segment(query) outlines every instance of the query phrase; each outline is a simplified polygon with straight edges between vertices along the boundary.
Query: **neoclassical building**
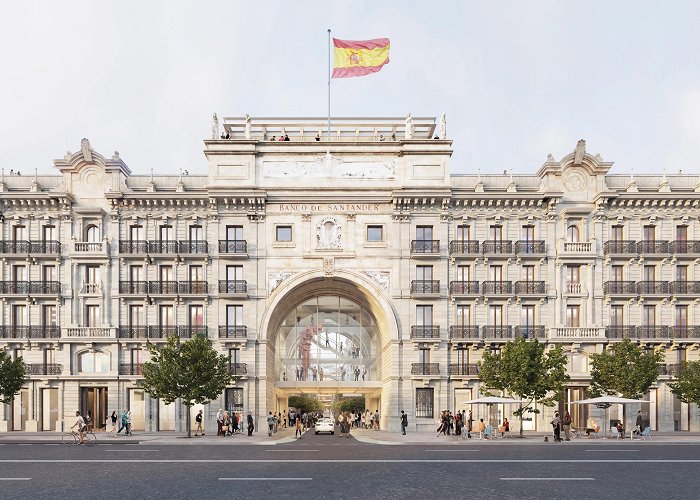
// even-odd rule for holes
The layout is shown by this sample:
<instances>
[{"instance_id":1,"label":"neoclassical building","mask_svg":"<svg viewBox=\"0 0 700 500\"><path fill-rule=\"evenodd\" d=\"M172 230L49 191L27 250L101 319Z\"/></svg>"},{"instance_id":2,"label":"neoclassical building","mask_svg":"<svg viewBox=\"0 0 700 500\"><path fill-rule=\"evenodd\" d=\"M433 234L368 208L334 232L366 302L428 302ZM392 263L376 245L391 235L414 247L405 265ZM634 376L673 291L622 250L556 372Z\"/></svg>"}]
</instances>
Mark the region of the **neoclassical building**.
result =
<instances>
[{"instance_id":1,"label":"neoclassical building","mask_svg":"<svg viewBox=\"0 0 700 500\"><path fill-rule=\"evenodd\" d=\"M142 363L148 359L147 344L204 334L228 357L235 380L218 399L204 408L209 426L219 408L253 413L260 422L267 412L285 410L290 394L312 394L327 402L344 395L364 396L370 409L380 411L384 428L397 429L399 410L406 410L412 429L432 430L439 410L457 408L480 394L477 364L483 353L521 336L565 347L571 379L559 406L570 408L578 427L590 416L602 419L602 410L568 404L586 396L590 380L588 356L626 337L665 354L658 381L640 407L654 430L700 431L698 412L673 396L667 385L683 360L698 359L700 278L700 175L609 175L612 163L587 152L584 140L559 161L550 155L534 174L451 175L452 141L446 138L444 121L433 118L333 118L328 135L324 118L224 118L222 140L217 121L205 146L208 174L134 175L117 152L103 157L84 138L78 151L55 161L56 175L9 174L7 164L0 179L0 347L26 360L28 380L12 405L0 406L0 431L62 430L78 408L102 424L112 410L131 409L135 430L183 430L185 407L150 398L139 386ZM547 430L554 409L547 408L535 419L525 421L526 429ZM633 421L637 408L611 408L611 417ZM501 418L509 409L493 408L493 418ZM487 409L474 407L476 417Z\"/></svg>"}]
</instances>

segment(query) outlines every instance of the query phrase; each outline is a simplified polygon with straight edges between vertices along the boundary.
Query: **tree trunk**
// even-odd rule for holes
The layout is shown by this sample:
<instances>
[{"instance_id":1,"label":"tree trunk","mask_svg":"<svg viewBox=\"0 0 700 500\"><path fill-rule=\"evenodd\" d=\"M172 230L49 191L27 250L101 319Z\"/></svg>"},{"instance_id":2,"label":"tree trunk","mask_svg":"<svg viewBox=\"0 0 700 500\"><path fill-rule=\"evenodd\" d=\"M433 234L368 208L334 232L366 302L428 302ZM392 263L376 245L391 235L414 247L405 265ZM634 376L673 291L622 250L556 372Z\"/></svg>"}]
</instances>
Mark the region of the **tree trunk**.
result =
<instances>
[{"instance_id":1,"label":"tree trunk","mask_svg":"<svg viewBox=\"0 0 700 500\"><path fill-rule=\"evenodd\" d=\"M520 424L519 437L522 438L524 437L523 426L523 411L522 402L519 406L519 412Z\"/></svg>"},{"instance_id":2,"label":"tree trunk","mask_svg":"<svg viewBox=\"0 0 700 500\"><path fill-rule=\"evenodd\" d=\"M187 414L186 418L187 434L187 438L191 438L191 405L185 405L186 407Z\"/></svg>"}]
</instances>

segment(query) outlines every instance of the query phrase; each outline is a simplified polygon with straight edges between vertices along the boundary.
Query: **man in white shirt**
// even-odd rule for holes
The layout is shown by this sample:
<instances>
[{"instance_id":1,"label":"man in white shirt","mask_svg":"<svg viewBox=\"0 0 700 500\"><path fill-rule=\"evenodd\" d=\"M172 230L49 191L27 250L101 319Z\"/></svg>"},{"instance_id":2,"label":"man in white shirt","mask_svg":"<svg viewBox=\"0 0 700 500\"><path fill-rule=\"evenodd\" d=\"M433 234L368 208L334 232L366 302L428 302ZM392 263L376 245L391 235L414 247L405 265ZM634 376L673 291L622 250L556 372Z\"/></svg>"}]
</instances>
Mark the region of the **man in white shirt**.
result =
<instances>
[{"instance_id":1,"label":"man in white shirt","mask_svg":"<svg viewBox=\"0 0 700 500\"><path fill-rule=\"evenodd\" d=\"M77 419L76 421L71 428L72 429L76 427L77 426L78 427L79 437L80 444L83 444L84 437L84 433L86 429L86 425L84 420L79 411L76 411L76 415Z\"/></svg>"}]
</instances>

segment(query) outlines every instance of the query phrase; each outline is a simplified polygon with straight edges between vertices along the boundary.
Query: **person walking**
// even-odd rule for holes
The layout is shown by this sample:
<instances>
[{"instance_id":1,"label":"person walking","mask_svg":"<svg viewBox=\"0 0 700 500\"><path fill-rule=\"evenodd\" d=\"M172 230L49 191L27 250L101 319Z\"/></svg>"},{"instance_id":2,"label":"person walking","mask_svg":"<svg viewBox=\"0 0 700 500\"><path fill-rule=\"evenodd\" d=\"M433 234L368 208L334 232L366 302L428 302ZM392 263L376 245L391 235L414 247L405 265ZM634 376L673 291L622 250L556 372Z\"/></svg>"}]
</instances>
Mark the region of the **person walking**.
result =
<instances>
[{"instance_id":1,"label":"person walking","mask_svg":"<svg viewBox=\"0 0 700 500\"><path fill-rule=\"evenodd\" d=\"M197 426L195 432L195 436L198 436L198 433L201 432L201 435L204 436L204 432L202 426L203 412L204 411L200 409L198 413L195 418L195 419Z\"/></svg>"},{"instance_id":2,"label":"person walking","mask_svg":"<svg viewBox=\"0 0 700 500\"><path fill-rule=\"evenodd\" d=\"M401 423L402 435L406 435L406 429L408 425L408 419L406 414L403 409L401 412Z\"/></svg>"},{"instance_id":3,"label":"person walking","mask_svg":"<svg viewBox=\"0 0 700 500\"><path fill-rule=\"evenodd\" d=\"M268 436L272 436L274 428L275 422L275 418L270 410L268 417L267 416L268 432Z\"/></svg>"},{"instance_id":4,"label":"person walking","mask_svg":"<svg viewBox=\"0 0 700 500\"><path fill-rule=\"evenodd\" d=\"M112 423L112 427L108 433L108 435L114 433L112 437L116 437L117 425L118 418L117 413L116 411L113 411L110 417L111 423Z\"/></svg>"},{"instance_id":5,"label":"person walking","mask_svg":"<svg viewBox=\"0 0 700 500\"><path fill-rule=\"evenodd\" d=\"M132 436L132 423L131 410L127 411L127 434L128 436Z\"/></svg>"},{"instance_id":6,"label":"person walking","mask_svg":"<svg viewBox=\"0 0 700 500\"><path fill-rule=\"evenodd\" d=\"M249 411L247 418L247 424L248 436L252 436L252 434L254 430L254 423L253 419L252 412Z\"/></svg>"},{"instance_id":7,"label":"person walking","mask_svg":"<svg viewBox=\"0 0 700 500\"><path fill-rule=\"evenodd\" d=\"M473 420L472 411L471 408L468 412L467 425L467 437L471 439L471 434L473 430Z\"/></svg>"},{"instance_id":8,"label":"person walking","mask_svg":"<svg viewBox=\"0 0 700 500\"><path fill-rule=\"evenodd\" d=\"M224 413L223 409L220 409L217 413L216 417L217 419L217 436L222 436L223 434L224 417Z\"/></svg>"},{"instance_id":9,"label":"person walking","mask_svg":"<svg viewBox=\"0 0 700 500\"><path fill-rule=\"evenodd\" d=\"M554 416L551 422L551 423L553 427L554 438L555 442L561 442L562 440L560 436L561 426L561 419L559 415L558 411L554 413Z\"/></svg>"},{"instance_id":10,"label":"person walking","mask_svg":"<svg viewBox=\"0 0 700 500\"><path fill-rule=\"evenodd\" d=\"M571 415L570 415L569 411L565 411L562 421L565 437L565 441L570 441L570 432L572 421Z\"/></svg>"},{"instance_id":11,"label":"person walking","mask_svg":"<svg viewBox=\"0 0 700 500\"><path fill-rule=\"evenodd\" d=\"M380 430L380 418L379 411L377 410L375 410L374 419L375 430Z\"/></svg>"},{"instance_id":12,"label":"person walking","mask_svg":"<svg viewBox=\"0 0 700 500\"><path fill-rule=\"evenodd\" d=\"M643 419L641 410L639 410L636 418L635 427L635 434L640 435L644 429L643 428Z\"/></svg>"},{"instance_id":13,"label":"person walking","mask_svg":"<svg viewBox=\"0 0 700 500\"><path fill-rule=\"evenodd\" d=\"M300 438L301 440L303 431L301 419L297 418L295 424L295 439L298 435L299 440Z\"/></svg>"},{"instance_id":14,"label":"person walking","mask_svg":"<svg viewBox=\"0 0 700 500\"><path fill-rule=\"evenodd\" d=\"M120 434L122 430L126 429L126 433L128 436L128 410L124 409L121 415L120 423L120 427L118 431L117 430L117 434Z\"/></svg>"}]
</instances>

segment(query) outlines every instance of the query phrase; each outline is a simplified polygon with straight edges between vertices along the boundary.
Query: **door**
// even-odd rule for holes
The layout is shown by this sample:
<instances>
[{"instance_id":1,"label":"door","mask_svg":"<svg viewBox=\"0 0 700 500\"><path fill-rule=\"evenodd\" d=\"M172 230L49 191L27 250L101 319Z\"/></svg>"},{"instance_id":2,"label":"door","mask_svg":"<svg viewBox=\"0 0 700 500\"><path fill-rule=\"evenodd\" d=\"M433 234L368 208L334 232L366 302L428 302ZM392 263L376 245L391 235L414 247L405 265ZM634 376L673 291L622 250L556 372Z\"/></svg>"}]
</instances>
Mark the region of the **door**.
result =
<instances>
[{"instance_id":1,"label":"door","mask_svg":"<svg viewBox=\"0 0 700 500\"><path fill-rule=\"evenodd\" d=\"M166 405L163 401L159 399L158 402L158 431L175 431L175 403L168 404Z\"/></svg>"},{"instance_id":2,"label":"door","mask_svg":"<svg viewBox=\"0 0 700 500\"><path fill-rule=\"evenodd\" d=\"M58 388L45 388L41 390L42 409L41 428L44 431L57 431L58 430Z\"/></svg>"},{"instance_id":3,"label":"door","mask_svg":"<svg viewBox=\"0 0 700 500\"><path fill-rule=\"evenodd\" d=\"M106 424L106 420L108 416L107 397L108 387L80 387L80 410L82 416L90 415L92 419L94 430L103 430Z\"/></svg>"},{"instance_id":4,"label":"door","mask_svg":"<svg viewBox=\"0 0 700 500\"><path fill-rule=\"evenodd\" d=\"M143 389L133 389L129 389L129 410L131 411L132 427L133 430L141 431L145 430L145 398Z\"/></svg>"},{"instance_id":5,"label":"door","mask_svg":"<svg viewBox=\"0 0 700 500\"><path fill-rule=\"evenodd\" d=\"M535 314L535 305L523 305L521 309L521 316L520 323L522 330L523 336L526 338L530 338L534 336L534 329L533 329L535 322L534 314Z\"/></svg>"}]
</instances>

